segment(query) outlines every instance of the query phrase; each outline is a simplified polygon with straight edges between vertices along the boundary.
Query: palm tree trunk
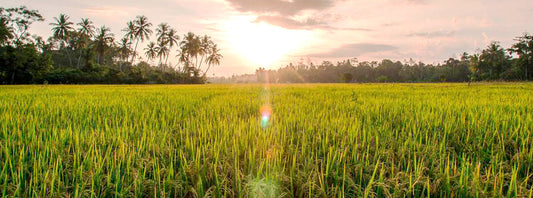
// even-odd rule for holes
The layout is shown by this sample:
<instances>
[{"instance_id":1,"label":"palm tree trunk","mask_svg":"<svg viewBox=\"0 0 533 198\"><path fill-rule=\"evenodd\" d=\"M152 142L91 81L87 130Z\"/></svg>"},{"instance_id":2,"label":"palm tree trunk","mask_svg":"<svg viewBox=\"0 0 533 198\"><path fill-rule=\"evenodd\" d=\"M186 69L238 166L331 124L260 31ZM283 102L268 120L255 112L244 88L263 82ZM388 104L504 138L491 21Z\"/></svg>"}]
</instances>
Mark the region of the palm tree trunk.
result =
<instances>
[{"instance_id":1,"label":"palm tree trunk","mask_svg":"<svg viewBox=\"0 0 533 198\"><path fill-rule=\"evenodd\" d=\"M80 51L77 63L77 68L80 69L79 66L80 68L80 63L83 52L83 49L80 49Z\"/></svg>"},{"instance_id":2,"label":"palm tree trunk","mask_svg":"<svg viewBox=\"0 0 533 198\"><path fill-rule=\"evenodd\" d=\"M71 59L71 54L68 49L66 50L68 58L70 65L68 66L72 67L73 66L72 57Z\"/></svg>"},{"instance_id":3,"label":"palm tree trunk","mask_svg":"<svg viewBox=\"0 0 533 198\"><path fill-rule=\"evenodd\" d=\"M206 70L204 72L204 77L210 68L211 66L211 64L208 64L208 66Z\"/></svg>"},{"instance_id":4,"label":"palm tree trunk","mask_svg":"<svg viewBox=\"0 0 533 198\"><path fill-rule=\"evenodd\" d=\"M159 58L160 58L159 63L159 67L161 70L162 66L161 63L162 65L162 57L160 54Z\"/></svg>"},{"instance_id":5,"label":"palm tree trunk","mask_svg":"<svg viewBox=\"0 0 533 198\"><path fill-rule=\"evenodd\" d=\"M205 55L202 55L200 63L201 64L197 67L200 69L202 64L204 60Z\"/></svg>"},{"instance_id":6,"label":"palm tree trunk","mask_svg":"<svg viewBox=\"0 0 533 198\"><path fill-rule=\"evenodd\" d=\"M124 60L124 58L121 54L120 56L119 71L122 72L122 67Z\"/></svg>"},{"instance_id":7,"label":"palm tree trunk","mask_svg":"<svg viewBox=\"0 0 533 198\"><path fill-rule=\"evenodd\" d=\"M195 66L197 69L198 65L198 60L196 55L195 57Z\"/></svg>"},{"instance_id":8,"label":"palm tree trunk","mask_svg":"<svg viewBox=\"0 0 533 198\"><path fill-rule=\"evenodd\" d=\"M133 65L134 60L136 55L136 50L138 45L139 39L136 40L135 48L133 52L131 63Z\"/></svg>"},{"instance_id":9,"label":"palm tree trunk","mask_svg":"<svg viewBox=\"0 0 533 198\"><path fill-rule=\"evenodd\" d=\"M80 65L81 55L81 49L80 52L77 62L77 67L79 70Z\"/></svg>"},{"instance_id":10,"label":"palm tree trunk","mask_svg":"<svg viewBox=\"0 0 533 198\"><path fill-rule=\"evenodd\" d=\"M67 46L66 48L66 41L62 41L65 42L65 47L64 49L67 55L69 62L70 65L68 66L72 67L73 65L71 55L70 51L69 53L70 48L69 50Z\"/></svg>"}]
</instances>

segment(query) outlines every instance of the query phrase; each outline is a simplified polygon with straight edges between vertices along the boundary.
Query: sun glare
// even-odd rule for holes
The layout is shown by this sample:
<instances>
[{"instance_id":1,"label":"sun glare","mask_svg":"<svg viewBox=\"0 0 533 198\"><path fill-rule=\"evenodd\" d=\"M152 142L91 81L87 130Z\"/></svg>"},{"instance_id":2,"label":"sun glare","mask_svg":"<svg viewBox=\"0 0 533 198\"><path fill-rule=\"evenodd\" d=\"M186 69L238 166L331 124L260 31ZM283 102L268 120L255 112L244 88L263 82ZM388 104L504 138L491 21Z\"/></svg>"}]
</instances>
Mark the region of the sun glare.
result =
<instances>
[{"instance_id":1,"label":"sun glare","mask_svg":"<svg viewBox=\"0 0 533 198\"><path fill-rule=\"evenodd\" d=\"M230 46L240 54L253 63L263 67L269 67L284 56L301 47L306 39L309 35L309 31L301 30L289 30L271 25L261 22L255 22L249 17L240 17L229 21L224 25L224 29L228 35Z\"/></svg>"}]
</instances>

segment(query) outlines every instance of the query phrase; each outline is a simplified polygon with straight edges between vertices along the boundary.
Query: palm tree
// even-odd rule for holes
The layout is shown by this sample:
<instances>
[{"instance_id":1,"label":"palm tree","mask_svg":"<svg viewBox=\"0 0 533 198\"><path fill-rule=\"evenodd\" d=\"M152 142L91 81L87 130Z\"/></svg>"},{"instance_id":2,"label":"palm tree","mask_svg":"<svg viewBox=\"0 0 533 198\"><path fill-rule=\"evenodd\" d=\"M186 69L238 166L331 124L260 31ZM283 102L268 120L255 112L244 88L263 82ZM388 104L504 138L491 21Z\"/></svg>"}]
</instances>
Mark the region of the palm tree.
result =
<instances>
[{"instance_id":1,"label":"palm tree","mask_svg":"<svg viewBox=\"0 0 533 198\"><path fill-rule=\"evenodd\" d=\"M53 33L53 37L62 41L63 42L62 44L66 43L66 39L67 39L71 31L73 31L72 24L73 26L73 23L69 21L69 16L68 16L64 14L60 14L59 17L60 18L54 17L56 23L50 23L50 25L54 26L52 29Z\"/></svg>"},{"instance_id":2,"label":"palm tree","mask_svg":"<svg viewBox=\"0 0 533 198\"><path fill-rule=\"evenodd\" d=\"M90 38L94 36L95 32L95 28L93 24L93 22L86 18L82 18L81 20L82 21L76 24L80 26L78 29L78 31L80 38L80 49L77 66L79 68L80 63L82 54L82 50L86 47Z\"/></svg>"},{"instance_id":3,"label":"palm tree","mask_svg":"<svg viewBox=\"0 0 533 198\"><path fill-rule=\"evenodd\" d=\"M166 23L163 23L159 24L156 30L157 40L157 42L161 43L165 43L166 45L167 39L167 32L168 32L170 28L168 24Z\"/></svg>"},{"instance_id":4,"label":"palm tree","mask_svg":"<svg viewBox=\"0 0 533 198\"><path fill-rule=\"evenodd\" d=\"M200 46L200 39L194 33L190 32L185 35L180 43L180 50L178 51L179 55L179 62L184 64L183 68L183 72L186 72L191 77L192 73L197 64L193 65L193 59L194 57L196 63L197 63L197 58Z\"/></svg>"},{"instance_id":5,"label":"palm tree","mask_svg":"<svg viewBox=\"0 0 533 198\"><path fill-rule=\"evenodd\" d=\"M167 35L167 39L169 47L171 48L176 45L178 45L178 42L180 38L178 34L177 36L177 31L175 29L171 28L168 32Z\"/></svg>"},{"instance_id":6,"label":"palm tree","mask_svg":"<svg viewBox=\"0 0 533 198\"><path fill-rule=\"evenodd\" d=\"M198 36L191 32L189 32L189 33L185 35L183 39L180 43L181 51L182 56L187 56L183 58L180 60L185 60L188 62L185 62L187 67L191 67L192 59L194 56L196 64L192 65L192 67L196 67L198 65L197 62L197 57L199 53L200 49L200 40Z\"/></svg>"},{"instance_id":7,"label":"palm tree","mask_svg":"<svg viewBox=\"0 0 533 198\"><path fill-rule=\"evenodd\" d=\"M159 43L157 47L158 51L157 52L157 56L159 56L160 62L159 60L159 65L162 69L162 58L168 56L170 51L166 44L167 43Z\"/></svg>"},{"instance_id":8,"label":"palm tree","mask_svg":"<svg viewBox=\"0 0 533 198\"><path fill-rule=\"evenodd\" d=\"M178 57L178 68L180 63L181 63L185 66L182 67L182 72L187 72L185 71L189 65L190 62L189 57L187 54L187 49L185 49L185 46L181 46L177 51L178 54L175 56Z\"/></svg>"},{"instance_id":9,"label":"palm tree","mask_svg":"<svg viewBox=\"0 0 533 198\"><path fill-rule=\"evenodd\" d=\"M156 56L157 58L157 54L159 50L157 46L156 47L154 42L150 42L147 47L148 48L144 48L146 57L147 57L148 61L155 59Z\"/></svg>"},{"instance_id":10,"label":"palm tree","mask_svg":"<svg viewBox=\"0 0 533 198\"><path fill-rule=\"evenodd\" d=\"M212 66L216 65L220 65L220 61L223 57L220 53L220 48L219 50L216 44L213 44L209 50L209 55L206 60L206 61L208 65L207 69L204 72L204 77L208 71L211 67Z\"/></svg>"},{"instance_id":11,"label":"palm tree","mask_svg":"<svg viewBox=\"0 0 533 198\"><path fill-rule=\"evenodd\" d=\"M121 30L127 33L123 37L129 41L128 46L131 55L131 50L132 41L136 39L135 35L136 33L136 29L137 27L135 21L129 21L126 28L125 28ZM129 57L129 53L128 56L122 58L126 59Z\"/></svg>"},{"instance_id":12,"label":"palm tree","mask_svg":"<svg viewBox=\"0 0 533 198\"><path fill-rule=\"evenodd\" d=\"M128 21L127 24L126 28L122 29L122 31L126 32L125 36L123 36L129 40L133 40L135 39L135 35L137 30L135 29L137 29L135 21Z\"/></svg>"},{"instance_id":13,"label":"palm tree","mask_svg":"<svg viewBox=\"0 0 533 198\"><path fill-rule=\"evenodd\" d=\"M509 52L518 55L518 59L517 60L516 65L519 70L523 72L523 75L522 80L529 80L532 76L530 71L533 69L533 35L529 35L528 33L525 33L521 36L516 38L517 43L513 44L510 49L508 49Z\"/></svg>"},{"instance_id":14,"label":"palm tree","mask_svg":"<svg viewBox=\"0 0 533 198\"><path fill-rule=\"evenodd\" d=\"M177 31L169 26L167 23L163 23L157 26L159 27L156 30L157 37L157 41L160 47L160 48L165 50L168 49L168 53L166 53L165 64L166 65L168 61L169 55L171 50L174 46L179 44L179 35L177 35Z\"/></svg>"},{"instance_id":15,"label":"palm tree","mask_svg":"<svg viewBox=\"0 0 533 198\"><path fill-rule=\"evenodd\" d=\"M130 52L131 54L130 46L129 48L130 43L131 43L127 37L123 37L119 43L119 47L120 61L121 59L119 70L122 71L122 66L123 64L129 56Z\"/></svg>"},{"instance_id":16,"label":"palm tree","mask_svg":"<svg viewBox=\"0 0 533 198\"><path fill-rule=\"evenodd\" d=\"M169 46L169 54L170 52L174 46L179 44L179 35L177 35L177 31L175 29L171 28L167 33L167 39L166 37L168 48ZM168 57L168 54L165 61L165 64L167 64L169 55Z\"/></svg>"},{"instance_id":17,"label":"palm tree","mask_svg":"<svg viewBox=\"0 0 533 198\"><path fill-rule=\"evenodd\" d=\"M103 57L105 54L106 49L109 45L113 43L114 38L112 37L115 36L111 33L109 28L105 26L102 26L98 31L95 40L95 46L96 50L98 53L98 62L100 65L101 61L100 62L102 56Z\"/></svg>"},{"instance_id":18,"label":"palm tree","mask_svg":"<svg viewBox=\"0 0 533 198\"><path fill-rule=\"evenodd\" d=\"M63 49L71 32L75 29L72 28L73 23L69 21L69 16L68 16L64 14L60 14L59 17L60 18L54 17L55 23L50 23L50 25L54 26L52 29L53 33L53 37L61 41L60 48L61 49ZM69 59L70 64L72 67L72 60L67 50L67 55Z\"/></svg>"},{"instance_id":19,"label":"palm tree","mask_svg":"<svg viewBox=\"0 0 533 198\"><path fill-rule=\"evenodd\" d=\"M505 51L498 42L491 42L487 48L483 50L479 57L479 68L483 73L484 78L487 78L491 80L501 78L501 74L510 66L509 62L509 58L506 54Z\"/></svg>"},{"instance_id":20,"label":"palm tree","mask_svg":"<svg viewBox=\"0 0 533 198\"><path fill-rule=\"evenodd\" d=\"M204 61L204 57L209 54L209 50L211 50L211 46L213 45L213 42L211 41L209 36L205 35L203 36L200 42L200 47L198 52L201 57L200 64L198 67L199 69Z\"/></svg>"},{"instance_id":21,"label":"palm tree","mask_svg":"<svg viewBox=\"0 0 533 198\"><path fill-rule=\"evenodd\" d=\"M156 30L157 41L158 45L158 50L159 48L157 55L158 55L160 59L159 64L160 68L162 65L162 58L168 55L169 53L169 48L167 47L168 41L168 39L167 34L170 28L170 26L166 23L163 23L159 24Z\"/></svg>"},{"instance_id":22,"label":"palm tree","mask_svg":"<svg viewBox=\"0 0 533 198\"><path fill-rule=\"evenodd\" d=\"M137 16L137 18L135 21L136 28L134 29L136 30L134 36L135 34L136 43L132 58L132 64L133 64L136 54L137 46L139 42L139 40L142 41L146 40L144 39L149 39L149 37L152 33L152 31L150 28L152 25L153 24L149 23L147 17L143 16Z\"/></svg>"},{"instance_id":23,"label":"palm tree","mask_svg":"<svg viewBox=\"0 0 533 198\"><path fill-rule=\"evenodd\" d=\"M78 30L80 34L90 37L94 36L95 32L95 28L93 22L86 18L82 18L81 20L82 21L76 24L80 26L80 27Z\"/></svg>"}]
</instances>

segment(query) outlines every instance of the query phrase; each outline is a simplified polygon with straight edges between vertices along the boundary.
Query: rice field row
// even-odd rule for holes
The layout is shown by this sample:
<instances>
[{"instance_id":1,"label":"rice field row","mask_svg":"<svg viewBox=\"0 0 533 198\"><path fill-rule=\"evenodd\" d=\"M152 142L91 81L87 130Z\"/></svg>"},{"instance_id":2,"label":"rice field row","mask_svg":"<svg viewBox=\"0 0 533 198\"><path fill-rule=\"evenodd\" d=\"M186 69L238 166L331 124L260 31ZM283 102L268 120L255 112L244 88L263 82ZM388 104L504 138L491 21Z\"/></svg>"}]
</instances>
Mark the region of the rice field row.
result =
<instances>
[{"instance_id":1,"label":"rice field row","mask_svg":"<svg viewBox=\"0 0 533 198\"><path fill-rule=\"evenodd\" d=\"M533 192L533 150L532 146L533 116L533 83L508 83L502 84L360 84L322 85L206 85L177 86L159 85L125 86L98 85L90 86L0 86L0 197L406 197L531 197Z\"/></svg>"}]
</instances>

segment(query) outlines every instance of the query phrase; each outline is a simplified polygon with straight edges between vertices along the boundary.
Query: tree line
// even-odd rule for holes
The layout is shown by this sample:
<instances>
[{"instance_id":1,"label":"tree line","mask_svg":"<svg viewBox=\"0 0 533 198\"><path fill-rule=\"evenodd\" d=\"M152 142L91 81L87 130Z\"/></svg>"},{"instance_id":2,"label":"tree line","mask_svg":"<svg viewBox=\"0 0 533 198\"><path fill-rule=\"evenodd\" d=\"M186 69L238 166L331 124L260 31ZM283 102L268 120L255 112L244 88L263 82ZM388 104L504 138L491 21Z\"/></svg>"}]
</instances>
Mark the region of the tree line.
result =
<instances>
[{"instance_id":1,"label":"tree line","mask_svg":"<svg viewBox=\"0 0 533 198\"><path fill-rule=\"evenodd\" d=\"M516 42L509 49L505 49L497 42L492 42L484 49L479 53L470 55L466 52L459 58L450 58L441 64L426 64L422 62L416 62L412 60L402 62L385 59L381 61L366 61L360 62L356 59L350 59L338 62L335 64L329 61L325 61L318 65L301 61L296 64L291 63L288 65L277 70L260 68L256 70L255 74L258 82L285 83L327 83L350 82L459 82L482 81L528 81L533 80L533 36L526 33L515 39Z\"/></svg>"},{"instance_id":2,"label":"tree line","mask_svg":"<svg viewBox=\"0 0 533 198\"><path fill-rule=\"evenodd\" d=\"M50 23L52 36L45 40L41 37L27 32L33 23L45 21L43 17L37 10L32 10L23 6L15 8L0 8L0 84L62 83L204 83L209 69L220 64L223 57L216 43L208 35L202 36L189 32L181 38L176 30L166 23L162 23L155 27L155 37L150 40L154 33L153 26L145 16L138 16L133 20L128 22L123 30L124 36L117 40L109 27L103 26L97 27L89 18L83 18L77 23L73 22L68 15L62 14L54 18L54 22ZM169 56L176 56L178 60L176 64L169 63ZM146 47L139 46L145 41L149 41ZM139 55L139 51L145 55L146 61Z\"/></svg>"}]
</instances>

